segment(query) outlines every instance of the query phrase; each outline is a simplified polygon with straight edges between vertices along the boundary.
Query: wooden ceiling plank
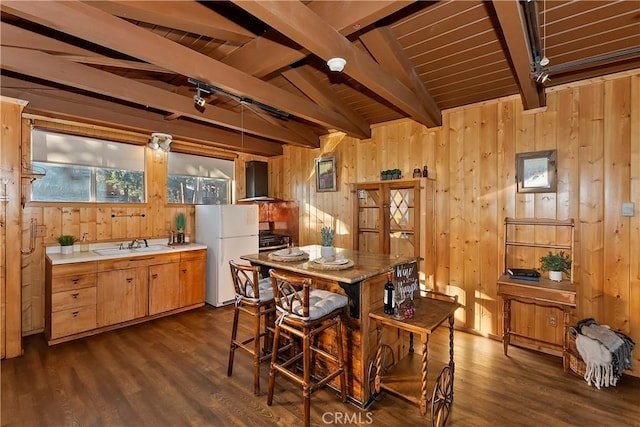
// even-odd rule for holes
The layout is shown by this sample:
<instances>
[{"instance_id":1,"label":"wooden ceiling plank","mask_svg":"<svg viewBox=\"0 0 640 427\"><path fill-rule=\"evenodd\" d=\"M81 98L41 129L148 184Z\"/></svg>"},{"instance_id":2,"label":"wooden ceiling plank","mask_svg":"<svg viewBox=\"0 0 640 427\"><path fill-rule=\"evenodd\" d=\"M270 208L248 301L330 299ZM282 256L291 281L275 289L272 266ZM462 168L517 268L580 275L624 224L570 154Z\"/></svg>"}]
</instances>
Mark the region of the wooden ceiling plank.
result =
<instances>
[{"instance_id":1,"label":"wooden ceiling plank","mask_svg":"<svg viewBox=\"0 0 640 427\"><path fill-rule=\"evenodd\" d=\"M299 140L286 129L268 124L263 121L249 118L242 121L240 115L225 109L209 106L202 112L196 110L192 99L87 66L78 64L38 51L1 46L0 50L4 69L104 95L138 104L176 113L197 120L238 130L243 128L245 132L283 142L300 144Z\"/></svg>"},{"instance_id":2,"label":"wooden ceiling plank","mask_svg":"<svg viewBox=\"0 0 640 427\"><path fill-rule=\"evenodd\" d=\"M44 90L32 89L17 89L12 87L11 78L2 75L3 94L29 101L29 108L25 112L63 117L85 123L89 122L94 124L143 133L160 132L169 133L175 138L198 142L216 147L230 149L265 156L277 156L283 153L282 145L245 134L243 143L237 132L228 131L201 124L177 120L173 121L166 121L160 116L154 113L140 110L107 101L103 101L81 95L49 88ZM24 87L24 82L16 78L14 86Z\"/></svg>"},{"instance_id":3,"label":"wooden ceiling plank","mask_svg":"<svg viewBox=\"0 0 640 427\"><path fill-rule=\"evenodd\" d=\"M241 26L217 13L204 5L195 1L90 1L91 5L114 15L124 18L149 23L218 39L241 45L253 39L255 35Z\"/></svg>"},{"instance_id":4,"label":"wooden ceiling plank","mask_svg":"<svg viewBox=\"0 0 640 427\"><path fill-rule=\"evenodd\" d=\"M442 123L442 114L440 109L420 78L408 57L392 31L389 27L380 27L359 36L367 49L378 63L388 72L393 75L413 91L419 97L427 112L435 122Z\"/></svg>"},{"instance_id":5,"label":"wooden ceiling plank","mask_svg":"<svg viewBox=\"0 0 640 427\"><path fill-rule=\"evenodd\" d=\"M354 125L337 113L321 107L302 97L296 96L211 58L196 52L87 4L76 2L58 1L37 2L3 1L2 10L27 20L41 24L143 60L186 76L215 85L237 95L247 97L330 129L336 129L358 138L366 137Z\"/></svg>"},{"instance_id":6,"label":"wooden ceiling plank","mask_svg":"<svg viewBox=\"0 0 640 427\"><path fill-rule=\"evenodd\" d=\"M52 52L73 55L80 55L85 56L98 55L91 51L80 48L15 26L1 20L0 25L0 45L7 46L35 49L47 52Z\"/></svg>"},{"instance_id":7,"label":"wooden ceiling plank","mask_svg":"<svg viewBox=\"0 0 640 427\"><path fill-rule=\"evenodd\" d=\"M537 85L531 75L531 65L529 55L529 49L524 22L520 12L520 7L517 0L496 1L492 1L507 47L509 56L513 64L516 79L522 99L523 105L526 110L542 107L546 105L543 87Z\"/></svg>"},{"instance_id":8,"label":"wooden ceiling plank","mask_svg":"<svg viewBox=\"0 0 640 427\"><path fill-rule=\"evenodd\" d=\"M331 57L339 56L347 60L347 65L343 72L386 100L417 121L427 126L436 126L440 125L431 118L422 104L412 91L393 77L384 72L380 66L366 53L355 47L352 43L324 21L304 4L299 2L282 2L275 0L250 1L246 0L233 0L237 5L277 30L326 61Z\"/></svg>"},{"instance_id":9,"label":"wooden ceiling plank","mask_svg":"<svg viewBox=\"0 0 640 427\"><path fill-rule=\"evenodd\" d=\"M330 87L317 79L313 74L303 67L298 67L283 72L282 75L312 100L318 104L328 108L331 108L343 115L349 120L357 126L364 132L370 132L370 124L339 99L335 97Z\"/></svg>"},{"instance_id":10,"label":"wooden ceiling plank","mask_svg":"<svg viewBox=\"0 0 640 427\"><path fill-rule=\"evenodd\" d=\"M316 0L307 5L313 11L327 22L341 34L346 37L396 12L414 2L415 1L393 1L389 0L375 1L320 1Z\"/></svg>"}]
</instances>

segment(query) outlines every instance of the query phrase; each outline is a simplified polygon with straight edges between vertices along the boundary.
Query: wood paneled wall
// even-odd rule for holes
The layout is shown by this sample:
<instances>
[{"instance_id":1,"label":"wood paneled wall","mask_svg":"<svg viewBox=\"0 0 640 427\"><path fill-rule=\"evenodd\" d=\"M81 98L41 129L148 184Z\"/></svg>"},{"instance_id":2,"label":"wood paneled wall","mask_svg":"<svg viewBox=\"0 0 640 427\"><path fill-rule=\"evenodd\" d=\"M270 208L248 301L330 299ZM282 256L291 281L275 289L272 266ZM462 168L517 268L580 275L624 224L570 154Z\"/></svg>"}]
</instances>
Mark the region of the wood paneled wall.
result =
<instances>
[{"instance_id":1,"label":"wood paneled wall","mask_svg":"<svg viewBox=\"0 0 640 427\"><path fill-rule=\"evenodd\" d=\"M170 228L175 229L175 218L178 213L185 213L187 217L186 235L194 236L195 208L191 205L182 206L166 204L167 154L161 151L146 148L146 180L147 204L27 203L22 212L22 245L26 248L29 244L29 226L31 219L36 219L39 226L36 248L32 254L22 256L22 333L27 334L41 332L44 327L44 260L46 247L57 244L55 238L62 234L71 234L78 237L87 232L89 243L131 240L135 238L168 238ZM148 135L110 129L98 126L83 125L62 120L34 119L23 119L23 138L22 145L25 158L29 158L31 125L57 131L142 145L148 143ZM244 197L245 192L244 162L251 160L267 161L263 157L232 153L235 157L235 184L234 193L236 198ZM24 185L23 191L29 191L28 185Z\"/></svg>"},{"instance_id":2,"label":"wood paneled wall","mask_svg":"<svg viewBox=\"0 0 640 427\"><path fill-rule=\"evenodd\" d=\"M443 112L443 127L428 129L408 119L375 125L370 140L359 140L337 133L323 137L321 147L315 150L286 146L283 156L269 159L270 195L300 203L300 244L320 243L319 229L326 224L337 229L336 246L350 247L351 202L350 183L376 180L381 169L399 168L408 177L414 168L426 165L436 182L435 280L437 289L459 295L465 309L457 311L457 325L497 338L502 334L500 302L496 294L496 279L503 270L504 217L574 218L576 225L575 281L579 304L572 321L593 316L598 322L622 329L640 344L640 216L621 217L621 202L633 200L640 211L640 70L547 90L547 108L524 112L518 96L510 97ZM57 234L90 232L91 241L166 236L165 225L179 210L164 203L164 160L148 152L147 163L154 177L150 180L149 202L142 207L54 206L27 205L23 213L23 225L35 218L47 227L34 254L22 259L23 323L25 332L43 329L44 248ZM525 194L515 192L515 153L548 149L558 149L558 191L550 194ZM515 328L537 337L559 342L562 330L548 325L548 316L560 316L552 309L514 306ZM314 159L323 155L336 155L338 172L338 192L315 192ZM241 155L236 161L236 198L244 194L244 161L266 159ZM146 212L148 220L112 220L109 215L113 212ZM563 234L539 230L534 232L536 240L561 241ZM634 351L635 375L640 375L640 350ZM536 262L535 256L521 255L523 266ZM193 208L186 208L189 227L193 226ZM27 226L23 226L23 243L28 239Z\"/></svg>"},{"instance_id":3,"label":"wood paneled wall","mask_svg":"<svg viewBox=\"0 0 640 427\"><path fill-rule=\"evenodd\" d=\"M278 197L297 200L301 208L300 229L301 244L320 243L319 230L323 225L334 225L338 231L337 245L348 247L351 221L349 183L376 180L381 169L399 168L409 177L413 168L426 165L436 180L436 231L434 236L436 247L436 288L459 295L464 308L457 313L457 325L497 338L502 334L502 315L495 282L503 269L504 217L574 219L576 224L575 237L574 276L578 297L578 306L571 321L593 316L599 323L623 330L640 344L640 180L640 70L547 90L547 108L524 112L519 97L511 97L445 111L442 128L428 129L407 119L373 126L371 139L359 141L340 134L327 135L317 151L288 146L282 157L270 160L270 191ZM558 152L557 193L517 193L515 182L515 153L554 149ZM514 329L553 342L561 342L562 327L549 325L549 316L555 316L559 326L562 318L559 310L513 304ZM314 158L331 153L337 157L339 192L321 193L315 191ZM566 243L567 233L540 229L530 231L518 230L525 236L548 242ZM517 256L523 266L537 266L540 253L530 254L523 251ZM637 214L632 217L621 217L621 202L635 201ZM640 375L640 349L634 355L635 375Z\"/></svg>"}]
</instances>

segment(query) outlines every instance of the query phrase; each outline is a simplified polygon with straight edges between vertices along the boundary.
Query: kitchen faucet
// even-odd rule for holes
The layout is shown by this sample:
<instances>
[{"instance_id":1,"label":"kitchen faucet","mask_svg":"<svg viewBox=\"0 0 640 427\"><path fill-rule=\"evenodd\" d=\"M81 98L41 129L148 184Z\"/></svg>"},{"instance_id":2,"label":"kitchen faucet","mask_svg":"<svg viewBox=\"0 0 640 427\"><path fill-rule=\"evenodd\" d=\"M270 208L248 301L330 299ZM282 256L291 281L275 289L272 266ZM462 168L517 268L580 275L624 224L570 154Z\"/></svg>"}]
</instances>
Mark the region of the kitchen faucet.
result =
<instances>
[{"instance_id":1,"label":"kitchen faucet","mask_svg":"<svg viewBox=\"0 0 640 427\"><path fill-rule=\"evenodd\" d=\"M132 242L128 244L128 249L133 249L140 248L141 246L141 242L137 239L133 239L133 241Z\"/></svg>"}]
</instances>

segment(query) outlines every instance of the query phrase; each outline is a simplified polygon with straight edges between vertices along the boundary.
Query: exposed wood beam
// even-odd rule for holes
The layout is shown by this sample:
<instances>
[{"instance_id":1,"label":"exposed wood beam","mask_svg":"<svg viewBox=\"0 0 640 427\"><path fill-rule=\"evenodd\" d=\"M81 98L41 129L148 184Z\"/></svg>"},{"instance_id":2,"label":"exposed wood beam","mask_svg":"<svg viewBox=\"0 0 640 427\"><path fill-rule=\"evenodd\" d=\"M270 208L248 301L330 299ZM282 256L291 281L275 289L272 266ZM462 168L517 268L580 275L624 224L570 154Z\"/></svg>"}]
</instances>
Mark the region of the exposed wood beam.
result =
<instances>
[{"instance_id":1,"label":"exposed wood beam","mask_svg":"<svg viewBox=\"0 0 640 427\"><path fill-rule=\"evenodd\" d=\"M254 39L222 59L222 62L258 77L262 77L302 59L309 53L305 50L301 50L286 43L280 43L279 39L283 37L273 29L263 35ZM395 12L396 12L414 1L385 1L315 1L306 5L343 35L347 36Z\"/></svg>"},{"instance_id":2,"label":"exposed wood beam","mask_svg":"<svg viewBox=\"0 0 640 427\"><path fill-rule=\"evenodd\" d=\"M231 150L266 156L277 156L283 153L282 145L245 134L242 140L239 133L181 120L167 121L160 115L111 102L99 100L86 96L63 91L1 75L2 90L5 95L29 101L28 112L94 124L143 133L160 132L168 133L177 138Z\"/></svg>"},{"instance_id":3,"label":"exposed wood beam","mask_svg":"<svg viewBox=\"0 0 640 427\"><path fill-rule=\"evenodd\" d=\"M47 52L61 53L71 55L80 55L85 56L96 55L94 52L74 46L21 28L2 21L0 24L0 32L1 34L0 43L5 46L19 47L31 49L36 49Z\"/></svg>"},{"instance_id":4,"label":"exposed wood beam","mask_svg":"<svg viewBox=\"0 0 640 427\"><path fill-rule=\"evenodd\" d=\"M281 74L307 96L319 105L331 108L340 113L357 126L364 132L370 132L370 124L357 114L345 104L335 97L332 96L331 88L321 82L308 70L303 67L298 67L284 72Z\"/></svg>"},{"instance_id":5,"label":"exposed wood beam","mask_svg":"<svg viewBox=\"0 0 640 427\"><path fill-rule=\"evenodd\" d=\"M174 74L172 71L161 68L154 65L142 62L125 60L116 59L103 56L90 56L68 55L57 55L58 58L65 59L73 62L87 64L115 67L128 69L148 71L162 73L167 73Z\"/></svg>"},{"instance_id":6,"label":"exposed wood beam","mask_svg":"<svg viewBox=\"0 0 640 427\"><path fill-rule=\"evenodd\" d=\"M508 50L508 55L511 60L515 75L514 76L519 88L524 108L529 109L538 108L546 105L545 96L543 87L537 85L531 75L531 64L529 56L529 46L527 42L526 28L522 18L519 2L516 0L502 0L498 1L492 1Z\"/></svg>"},{"instance_id":7,"label":"exposed wood beam","mask_svg":"<svg viewBox=\"0 0 640 427\"><path fill-rule=\"evenodd\" d=\"M38 51L1 46L0 50L2 57L2 67L8 70L112 97L174 113L178 112L182 115L193 119L246 132L256 135L298 145L304 142L286 129L267 123L252 116L242 118L239 114L218 107L208 106L202 113L196 109L192 99L90 67L75 63ZM309 144L313 148L317 145Z\"/></svg>"},{"instance_id":8,"label":"exposed wood beam","mask_svg":"<svg viewBox=\"0 0 640 427\"><path fill-rule=\"evenodd\" d=\"M338 56L347 59L347 66L343 72L362 84L370 90L385 99L418 122L428 126L437 126L440 124L431 118L422 104L412 91L396 79L388 74L366 53L355 47L352 43L324 21L316 14L301 2L284 2L276 0L232 0L240 7L260 19L302 46L326 61L331 57Z\"/></svg>"},{"instance_id":9,"label":"exposed wood beam","mask_svg":"<svg viewBox=\"0 0 640 427\"><path fill-rule=\"evenodd\" d=\"M190 49L84 3L67 1L27 2L4 1L1 5L2 10L25 19L59 30L173 71L179 74L213 84L235 94L250 98L330 129L337 129L359 138L364 137L357 128L336 112L320 107L308 100L279 88Z\"/></svg>"},{"instance_id":10,"label":"exposed wood beam","mask_svg":"<svg viewBox=\"0 0 640 427\"><path fill-rule=\"evenodd\" d=\"M388 27L380 27L366 33L359 37L369 52L382 67L384 69L397 78L414 92L420 99L432 119L441 124L442 122L442 114L440 109L430 93L428 92L423 83L392 30Z\"/></svg>"},{"instance_id":11,"label":"exposed wood beam","mask_svg":"<svg viewBox=\"0 0 640 427\"><path fill-rule=\"evenodd\" d=\"M202 35L240 45L252 40L256 36L241 26L231 21L210 9L203 4L193 1L90 1L91 6L99 8L113 15L132 20L141 21L169 28L178 29L189 33Z\"/></svg>"}]
</instances>

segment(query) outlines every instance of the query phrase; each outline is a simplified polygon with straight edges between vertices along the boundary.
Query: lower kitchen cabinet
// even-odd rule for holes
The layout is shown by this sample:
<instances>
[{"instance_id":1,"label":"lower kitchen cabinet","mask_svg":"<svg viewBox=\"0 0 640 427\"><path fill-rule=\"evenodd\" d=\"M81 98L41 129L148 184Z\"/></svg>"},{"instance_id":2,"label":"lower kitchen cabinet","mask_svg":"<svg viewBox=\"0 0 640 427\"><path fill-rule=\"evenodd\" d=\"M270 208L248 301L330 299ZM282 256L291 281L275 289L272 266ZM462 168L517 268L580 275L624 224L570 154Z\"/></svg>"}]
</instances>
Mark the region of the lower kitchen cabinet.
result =
<instances>
[{"instance_id":1,"label":"lower kitchen cabinet","mask_svg":"<svg viewBox=\"0 0 640 427\"><path fill-rule=\"evenodd\" d=\"M108 271L103 271L98 274L97 295L97 327L107 326L143 317L147 314L146 295L146 279L143 275L141 279L141 273L146 273L146 267L134 267L124 269Z\"/></svg>"},{"instance_id":2,"label":"lower kitchen cabinet","mask_svg":"<svg viewBox=\"0 0 640 427\"><path fill-rule=\"evenodd\" d=\"M203 306L205 298L206 249L182 251L107 259L97 256L96 261L90 261L55 265L47 257L46 266L45 318L46 323L45 334L50 345L78 338Z\"/></svg>"},{"instance_id":3,"label":"lower kitchen cabinet","mask_svg":"<svg viewBox=\"0 0 640 427\"><path fill-rule=\"evenodd\" d=\"M180 306L180 288L178 284L179 280L179 263L175 262L173 263L150 266L148 274L149 292L149 314L152 315L176 309Z\"/></svg>"},{"instance_id":4,"label":"lower kitchen cabinet","mask_svg":"<svg viewBox=\"0 0 640 427\"><path fill-rule=\"evenodd\" d=\"M197 250L182 254L179 272L179 280L180 292L179 303L181 307L197 304L203 304L205 300L205 286L202 286L206 279L206 250Z\"/></svg>"}]
</instances>

